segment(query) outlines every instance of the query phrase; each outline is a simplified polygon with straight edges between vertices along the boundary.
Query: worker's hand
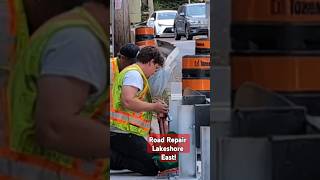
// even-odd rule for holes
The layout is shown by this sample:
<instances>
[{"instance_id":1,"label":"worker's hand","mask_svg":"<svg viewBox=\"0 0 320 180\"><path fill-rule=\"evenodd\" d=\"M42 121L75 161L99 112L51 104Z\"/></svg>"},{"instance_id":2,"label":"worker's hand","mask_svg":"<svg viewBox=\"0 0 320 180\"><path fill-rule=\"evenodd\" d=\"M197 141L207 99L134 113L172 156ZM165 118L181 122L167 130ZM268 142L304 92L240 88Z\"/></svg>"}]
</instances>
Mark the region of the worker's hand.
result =
<instances>
[{"instance_id":1,"label":"worker's hand","mask_svg":"<svg viewBox=\"0 0 320 180\"><path fill-rule=\"evenodd\" d=\"M159 101L160 102L157 102L153 103L154 107L154 111L160 113L167 113L168 111L168 105L164 103Z\"/></svg>"}]
</instances>

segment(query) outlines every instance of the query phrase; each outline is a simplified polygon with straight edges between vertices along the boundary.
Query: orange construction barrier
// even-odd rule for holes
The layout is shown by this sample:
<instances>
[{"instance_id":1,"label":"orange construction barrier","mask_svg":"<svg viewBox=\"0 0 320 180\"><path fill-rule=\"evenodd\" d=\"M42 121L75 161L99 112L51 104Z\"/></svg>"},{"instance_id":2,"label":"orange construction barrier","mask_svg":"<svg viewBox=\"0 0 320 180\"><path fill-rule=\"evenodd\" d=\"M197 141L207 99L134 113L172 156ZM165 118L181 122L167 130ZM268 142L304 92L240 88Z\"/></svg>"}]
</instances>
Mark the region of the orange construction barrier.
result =
<instances>
[{"instance_id":1,"label":"orange construction barrier","mask_svg":"<svg viewBox=\"0 0 320 180\"><path fill-rule=\"evenodd\" d=\"M141 46L155 46L156 44L156 42L154 38L154 29L151 27L139 27L135 29L135 37L136 45Z\"/></svg>"},{"instance_id":2,"label":"orange construction barrier","mask_svg":"<svg viewBox=\"0 0 320 180\"><path fill-rule=\"evenodd\" d=\"M242 1L236 0L232 0L232 21L237 23L248 22L286 22L290 23L295 22L295 23L299 22L303 23L310 22L320 22L320 0L240 0Z\"/></svg>"},{"instance_id":3,"label":"orange construction barrier","mask_svg":"<svg viewBox=\"0 0 320 180\"><path fill-rule=\"evenodd\" d=\"M210 52L210 39L208 38L199 38L201 39L196 39L195 41L196 45L195 50L196 54L208 54L209 56Z\"/></svg>"},{"instance_id":4,"label":"orange construction barrier","mask_svg":"<svg viewBox=\"0 0 320 180\"><path fill-rule=\"evenodd\" d=\"M193 90L198 91L208 96L209 96L210 92L210 70L211 64L209 55L186 55L188 56L183 56L182 61L182 75L183 73L182 81L182 85L183 89L184 89L188 88Z\"/></svg>"},{"instance_id":5,"label":"orange construction barrier","mask_svg":"<svg viewBox=\"0 0 320 180\"><path fill-rule=\"evenodd\" d=\"M320 67L320 56L302 55L263 55L232 55L231 58L232 80L232 88L235 90L239 88L241 84L247 81L254 82L258 84L271 90L279 91L284 92L295 92L320 91L320 84L317 78Z\"/></svg>"}]
</instances>

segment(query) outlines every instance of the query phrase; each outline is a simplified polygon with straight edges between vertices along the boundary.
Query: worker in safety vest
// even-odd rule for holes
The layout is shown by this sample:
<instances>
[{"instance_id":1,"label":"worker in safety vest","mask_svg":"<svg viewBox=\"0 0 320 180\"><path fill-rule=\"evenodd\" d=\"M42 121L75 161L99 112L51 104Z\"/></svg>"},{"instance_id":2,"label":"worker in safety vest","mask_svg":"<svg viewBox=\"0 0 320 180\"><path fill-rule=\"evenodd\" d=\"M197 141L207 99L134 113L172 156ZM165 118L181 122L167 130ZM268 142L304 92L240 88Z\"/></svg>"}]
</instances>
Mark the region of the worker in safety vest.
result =
<instances>
[{"instance_id":1,"label":"worker in safety vest","mask_svg":"<svg viewBox=\"0 0 320 180\"><path fill-rule=\"evenodd\" d=\"M26 47L16 52L17 60L11 75L8 91L9 126L6 131L10 141L7 147L1 147L0 157L2 161L8 162L6 167L1 166L0 174L25 179L108 179L108 174L107 162L109 147L107 135L109 134L107 126L98 120L96 110L102 106L101 102L107 102L107 73L108 41L107 30L109 15L109 1L99 0L87 0L82 5L49 20L37 29L32 35Z\"/></svg>"},{"instance_id":2,"label":"worker in safety vest","mask_svg":"<svg viewBox=\"0 0 320 180\"><path fill-rule=\"evenodd\" d=\"M110 81L112 85L113 83L116 75L118 75L120 71L121 71L126 67L132 64L136 63L136 58L138 54L140 49L139 46L136 45L131 43L128 43L121 47L119 52L115 58L111 58L111 65L110 63L111 70L110 74L111 78Z\"/></svg>"},{"instance_id":3,"label":"worker in safety vest","mask_svg":"<svg viewBox=\"0 0 320 180\"><path fill-rule=\"evenodd\" d=\"M148 143L145 139L149 134L153 112L166 113L168 110L168 106L161 102L152 102L148 80L149 77L153 74L164 64L164 60L159 51L156 47L148 46L141 49L137 57L137 61L138 62L123 69L116 78L112 90L112 103L110 116L111 132L110 140L111 150L111 156L110 169L127 169L146 175L156 175L159 170L155 162L152 158L152 154L147 153L147 147Z\"/></svg>"},{"instance_id":4,"label":"worker in safety vest","mask_svg":"<svg viewBox=\"0 0 320 180\"><path fill-rule=\"evenodd\" d=\"M111 58L111 62L110 67L111 67L110 76L111 77L110 80L111 85L112 85L115 79L115 76L119 74L119 72L123 70L126 67L132 64L136 63L136 58L142 46L138 46L132 43L128 43L121 47L119 52L115 58ZM153 122L152 124L151 122L151 132L154 133L160 133L160 130L158 125L157 122ZM151 82L151 85L149 81L150 88L152 89L154 88L153 86L158 82L152 83ZM157 70L156 74L158 72Z\"/></svg>"}]
</instances>

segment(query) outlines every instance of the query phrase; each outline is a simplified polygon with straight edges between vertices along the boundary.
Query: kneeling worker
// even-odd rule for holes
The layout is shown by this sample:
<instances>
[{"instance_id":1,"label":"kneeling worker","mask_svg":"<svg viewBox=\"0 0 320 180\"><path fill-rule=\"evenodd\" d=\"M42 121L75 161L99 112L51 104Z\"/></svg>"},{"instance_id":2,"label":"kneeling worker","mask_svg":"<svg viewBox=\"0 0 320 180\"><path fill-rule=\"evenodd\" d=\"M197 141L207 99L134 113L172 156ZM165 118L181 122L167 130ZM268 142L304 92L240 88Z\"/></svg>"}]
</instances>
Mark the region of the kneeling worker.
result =
<instances>
[{"instance_id":1,"label":"kneeling worker","mask_svg":"<svg viewBox=\"0 0 320 180\"><path fill-rule=\"evenodd\" d=\"M153 112L163 113L167 113L168 109L167 105L160 102L152 103L148 80L148 78L158 70L164 63L164 59L156 47L148 46L141 49L137 57L137 63L129 66L122 70L116 78L112 90L112 102L110 120L111 128L110 126L111 134L110 138L111 144L111 169L127 169L146 175L157 175L159 169L152 158L154 156L146 151L148 143L145 139L149 134Z\"/></svg>"}]
</instances>

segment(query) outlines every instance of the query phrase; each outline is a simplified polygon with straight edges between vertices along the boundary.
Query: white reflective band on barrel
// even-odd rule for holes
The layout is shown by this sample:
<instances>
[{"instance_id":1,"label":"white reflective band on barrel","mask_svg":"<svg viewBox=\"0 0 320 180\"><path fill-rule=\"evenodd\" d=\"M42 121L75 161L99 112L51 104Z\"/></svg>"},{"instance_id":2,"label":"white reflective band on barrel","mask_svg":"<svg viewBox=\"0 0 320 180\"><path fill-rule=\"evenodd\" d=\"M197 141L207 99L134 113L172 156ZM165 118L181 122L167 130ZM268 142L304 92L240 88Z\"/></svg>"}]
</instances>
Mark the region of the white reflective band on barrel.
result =
<instances>
[{"instance_id":1,"label":"white reflective band on barrel","mask_svg":"<svg viewBox=\"0 0 320 180\"><path fill-rule=\"evenodd\" d=\"M123 115L125 114L115 112L111 112L110 115L111 119L113 118L118 119L129 122L131 124L136 125L143 128L150 128L151 126L151 122L146 122L142 120L128 115Z\"/></svg>"}]
</instances>

